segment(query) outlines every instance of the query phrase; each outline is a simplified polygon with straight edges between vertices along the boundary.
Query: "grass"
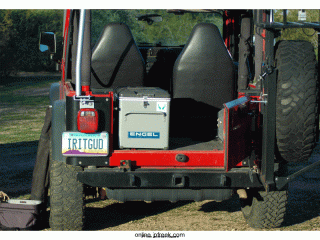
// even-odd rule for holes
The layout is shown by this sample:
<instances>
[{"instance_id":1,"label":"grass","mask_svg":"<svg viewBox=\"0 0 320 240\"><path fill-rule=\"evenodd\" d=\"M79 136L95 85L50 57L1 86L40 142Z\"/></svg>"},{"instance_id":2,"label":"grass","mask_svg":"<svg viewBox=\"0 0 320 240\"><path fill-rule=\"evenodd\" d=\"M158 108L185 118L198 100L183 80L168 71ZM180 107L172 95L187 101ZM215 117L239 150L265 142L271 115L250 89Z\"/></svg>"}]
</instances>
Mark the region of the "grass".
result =
<instances>
[{"instance_id":1,"label":"grass","mask_svg":"<svg viewBox=\"0 0 320 240\"><path fill-rule=\"evenodd\" d=\"M40 94L34 90L39 89L44 89L49 88L51 84L60 80L60 78L58 77L39 76L41 77L11 77L4 79L0 79L0 124L1 128L0 135L0 144L20 142L36 141L39 139L45 115L46 108L49 104L49 99L47 95Z\"/></svg>"},{"instance_id":2,"label":"grass","mask_svg":"<svg viewBox=\"0 0 320 240\"><path fill-rule=\"evenodd\" d=\"M5 144L24 143L35 142L39 140L44 120L46 109L49 104L48 90L51 84L60 80L59 76L52 77L50 76L36 76L31 77L25 76L15 76L17 77L0 78L0 144ZM20 193L18 192L10 196L19 199L30 199L30 193L25 194L26 190ZM30 181L30 173L32 178L32 172L27 172L28 176L22 176L20 177L26 181ZM8 149L14 149L12 144ZM16 178L14 182L18 182Z\"/></svg>"},{"instance_id":3,"label":"grass","mask_svg":"<svg viewBox=\"0 0 320 240\"><path fill-rule=\"evenodd\" d=\"M39 140L43 123L44 118L44 114L42 113L38 113L40 114L33 114L33 118L31 119L25 118L23 114L19 116L16 117L20 119L8 121L0 119L0 123L2 127L2 131L0 133L0 144L20 142L36 141ZM43 108L43 111L45 111L45 108Z\"/></svg>"}]
</instances>

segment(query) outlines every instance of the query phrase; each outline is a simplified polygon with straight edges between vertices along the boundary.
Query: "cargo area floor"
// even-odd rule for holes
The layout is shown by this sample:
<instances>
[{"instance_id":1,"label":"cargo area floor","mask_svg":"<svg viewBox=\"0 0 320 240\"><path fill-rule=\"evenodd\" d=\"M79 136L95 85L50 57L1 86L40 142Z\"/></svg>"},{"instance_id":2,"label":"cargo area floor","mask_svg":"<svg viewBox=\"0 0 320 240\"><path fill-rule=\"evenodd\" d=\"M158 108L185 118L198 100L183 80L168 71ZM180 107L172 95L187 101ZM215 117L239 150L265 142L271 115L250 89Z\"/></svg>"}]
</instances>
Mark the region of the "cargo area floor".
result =
<instances>
[{"instance_id":1,"label":"cargo area floor","mask_svg":"<svg viewBox=\"0 0 320 240\"><path fill-rule=\"evenodd\" d=\"M223 150L223 142L219 139L218 138L208 141L197 141L190 138L174 138L170 137L169 142L169 150L196 150L200 151L211 150Z\"/></svg>"}]
</instances>

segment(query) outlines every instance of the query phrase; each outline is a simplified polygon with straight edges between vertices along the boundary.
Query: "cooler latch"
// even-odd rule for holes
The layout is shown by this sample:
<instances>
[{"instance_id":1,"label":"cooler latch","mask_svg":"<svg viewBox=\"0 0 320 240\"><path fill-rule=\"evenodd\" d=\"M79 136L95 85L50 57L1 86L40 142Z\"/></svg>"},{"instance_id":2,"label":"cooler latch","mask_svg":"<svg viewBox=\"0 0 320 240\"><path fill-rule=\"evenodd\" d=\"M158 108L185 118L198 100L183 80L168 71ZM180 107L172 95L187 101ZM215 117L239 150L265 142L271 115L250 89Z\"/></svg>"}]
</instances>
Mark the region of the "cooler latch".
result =
<instances>
[{"instance_id":1,"label":"cooler latch","mask_svg":"<svg viewBox=\"0 0 320 240\"><path fill-rule=\"evenodd\" d=\"M148 97L146 96L144 96L143 99L143 105L145 109L146 107L147 109L148 105L150 105L148 101Z\"/></svg>"}]
</instances>

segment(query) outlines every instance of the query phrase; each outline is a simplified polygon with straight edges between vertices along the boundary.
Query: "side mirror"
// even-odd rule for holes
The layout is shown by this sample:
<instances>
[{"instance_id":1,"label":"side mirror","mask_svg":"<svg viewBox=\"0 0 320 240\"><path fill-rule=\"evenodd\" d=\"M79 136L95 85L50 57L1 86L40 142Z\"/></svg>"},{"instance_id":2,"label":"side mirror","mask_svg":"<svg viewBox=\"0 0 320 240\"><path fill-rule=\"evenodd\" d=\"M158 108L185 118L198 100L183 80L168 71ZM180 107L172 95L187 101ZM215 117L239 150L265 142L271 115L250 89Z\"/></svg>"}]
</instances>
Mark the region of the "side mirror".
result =
<instances>
[{"instance_id":1,"label":"side mirror","mask_svg":"<svg viewBox=\"0 0 320 240\"><path fill-rule=\"evenodd\" d=\"M56 37L54 33L52 32L44 32L40 34L40 39L39 48L41 52L45 52L47 51L51 54L57 53L56 52Z\"/></svg>"}]
</instances>

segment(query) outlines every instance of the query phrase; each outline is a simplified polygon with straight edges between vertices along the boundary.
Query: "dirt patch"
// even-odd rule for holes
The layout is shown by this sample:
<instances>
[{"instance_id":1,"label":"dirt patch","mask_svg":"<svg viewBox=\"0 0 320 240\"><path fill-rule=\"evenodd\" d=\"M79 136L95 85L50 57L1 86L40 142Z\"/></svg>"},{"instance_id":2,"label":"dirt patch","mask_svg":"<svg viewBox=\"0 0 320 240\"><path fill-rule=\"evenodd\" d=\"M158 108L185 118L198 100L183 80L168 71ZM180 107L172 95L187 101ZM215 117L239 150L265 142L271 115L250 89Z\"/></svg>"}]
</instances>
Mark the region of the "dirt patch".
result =
<instances>
[{"instance_id":1,"label":"dirt patch","mask_svg":"<svg viewBox=\"0 0 320 240\"><path fill-rule=\"evenodd\" d=\"M41 71L43 72L19 72L11 76L18 77L31 77L29 76L33 77L46 76L61 76L61 73L59 72L47 72Z\"/></svg>"},{"instance_id":2,"label":"dirt patch","mask_svg":"<svg viewBox=\"0 0 320 240\"><path fill-rule=\"evenodd\" d=\"M16 197L20 195L30 193L31 189L32 176L35 159L37 151L38 141L32 142L25 142L9 144L0 144L0 154L1 158L0 177L0 189L5 192L11 197Z\"/></svg>"},{"instance_id":3,"label":"dirt patch","mask_svg":"<svg viewBox=\"0 0 320 240\"><path fill-rule=\"evenodd\" d=\"M41 88L33 89L34 88L26 89L22 89L15 92L14 91L14 95L27 96L25 97L40 96L49 96L49 93L50 87L39 87Z\"/></svg>"},{"instance_id":4,"label":"dirt patch","mask_svg":"<svg viewBox=\"0 0 320 240\"><path fill-rule=\"evenodd\" d=\"M220 202L208 201L198 202L182 201L177 203L163 202L146 203L142 202L114 203L103 208L94 208L88 207L86 213L88 218L86 228L90 230L121 231L125 230L132 231L207 231L218 230L222 231L239 230L252 230L246 223L240 211L240 206L236 196L226 201ZM96 214L103 217L98 223L93 219Z\"/></svg>"}]
</instances>

